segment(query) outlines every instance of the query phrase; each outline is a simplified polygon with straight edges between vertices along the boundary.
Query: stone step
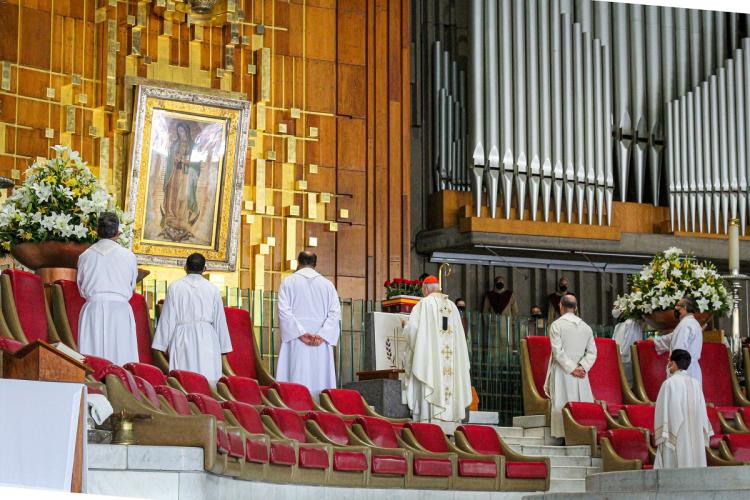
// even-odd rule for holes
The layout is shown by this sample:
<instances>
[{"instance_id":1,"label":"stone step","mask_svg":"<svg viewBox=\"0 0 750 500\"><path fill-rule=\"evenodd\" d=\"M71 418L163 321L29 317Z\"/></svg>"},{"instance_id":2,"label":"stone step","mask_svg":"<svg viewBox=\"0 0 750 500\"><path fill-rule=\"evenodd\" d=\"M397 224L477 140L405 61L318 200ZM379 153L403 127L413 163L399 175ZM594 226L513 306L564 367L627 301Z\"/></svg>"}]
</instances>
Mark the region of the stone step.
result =
<instances>
[{"instance_id":1,"label":"stone step","mask_svg":"<svg viewBox=\"0 0 750 500\"><path fill-rule=\"evenodd\" d=\"M550 462L553 469L557 467L596 467L596 464L592 463L591 457L585 456L550 456Z\"/></svg>"},{"instance_id":2,"label":"stone step","mask_svg":"<svg viewBox=\"0 0 750 500\"><path fill-rule=\"evenodd\" d=\"M518 416L513 418L513 426L516 427L530 428L539 427L543 427L547 426L546 419L544 415L532 415L530 416Z\"/></svg>"},{"instance_id":3,"label":"stone step","mask_svg":"<svg viewBox=\"0 0 750 500\"><path fill-rule=\"evenodd\" d=\"M479 411L470 411L468 423L472 424L476 424L495 425L499 424L499 412Z\"/></svg>"},{"instance_id":4,"label":"stone step","mask_svg":"<svg viewBox=\"0 0 750 500\"><path fill-rule=\"evenodd\" d=\"M550 488L549 492L586 492L586 483L585 479L551 479L550 484Z\"/></svg>"},{"instance_id":5,"label":"stone step","mask_svg":"<svg viewBox=\"0 0 750 500\"><path fill-rule=\"evenodd\" d=\"M544 456L563 456L567 455L584 456L591 456L591 450L589 446L558 446L536 445L512 445L511 448L522 453L527 455Z\"/></svg>"},{"instance_id":6,"label":"stone step","mask_svg":"<svg viewBox=\"0 0 750 500\"><path fill-rule=\"evenodd\" d=\"M502 438L517 437L526 437L525 433L525 429L518 427L505 427L493 426L498 433ZM537 436L527 436L530 437L539 437Z\"/></svg>"},{"instance_id":7,"label":"stone step","mask_svg":"<svg viewBox=\"0 0 750 500\"><path fill-rule=\"evenodd\" d=\"M594 467L578 466L551 466L551 479L584 479L591 474L600 472L598 468Z\"/></svg>"},{"instance_id":8,"label":"stone step","mask_svg":"<svg viewBox=\"0 0 750 500\"><path fill-rule=\"evenodd\" d=\"M545 445L544 439L536 437L503 437L503 441L508 445L523 446L540 446Z\"/></svg>"},{"instance_id":9,"label":"stone step","mask_svg":"<svg viewBox=\"0 0 750 500\"><path fill-rule=\"evenodd\" d=\"M524 429L524 437L540 437L544 438L545 443L543 444L550 445L559 446L564 444L564 438L556 438L551 435L551 431L549 427L536 427L534 428L528 428Z\"/></svg>"}]
</instances>

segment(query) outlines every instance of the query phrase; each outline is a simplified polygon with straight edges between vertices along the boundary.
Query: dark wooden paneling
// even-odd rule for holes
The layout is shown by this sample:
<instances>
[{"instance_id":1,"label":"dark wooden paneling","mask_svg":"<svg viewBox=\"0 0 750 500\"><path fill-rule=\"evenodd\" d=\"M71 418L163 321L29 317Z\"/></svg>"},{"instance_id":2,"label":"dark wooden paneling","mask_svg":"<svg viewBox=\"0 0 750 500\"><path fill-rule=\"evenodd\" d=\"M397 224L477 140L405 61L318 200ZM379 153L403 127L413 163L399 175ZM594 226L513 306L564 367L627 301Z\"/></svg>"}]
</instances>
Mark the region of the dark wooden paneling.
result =
<instances>
[{"instance_id":1,"label":"dark wooden paneling","mask_svg":"<svg viewBox=\"0 0 750 500\"><path fill-rule=\"evenodd\" d=\"M365 171L366 166L366 120L341 117L337 119L338 131L338 169L357 170Z\"/></svg>"}]
</instances>

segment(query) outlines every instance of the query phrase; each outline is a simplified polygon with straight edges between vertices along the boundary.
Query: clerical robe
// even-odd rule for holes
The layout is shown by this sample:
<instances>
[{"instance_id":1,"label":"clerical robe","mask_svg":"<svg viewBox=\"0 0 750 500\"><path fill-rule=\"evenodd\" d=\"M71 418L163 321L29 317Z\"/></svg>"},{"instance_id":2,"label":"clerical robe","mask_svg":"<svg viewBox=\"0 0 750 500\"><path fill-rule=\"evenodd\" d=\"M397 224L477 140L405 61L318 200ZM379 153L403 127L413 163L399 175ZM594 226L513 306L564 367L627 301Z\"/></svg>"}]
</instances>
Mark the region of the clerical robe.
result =
<instances>
[{"instance_id":1,"label":"clerical robe","mask_svg":"<svg viewBox=\"0 0 750 500\"><path fill-rule=\"evenodd\" d=\"M672 333L654 338L655 349L658 354L668 351L670 352L676 349L682 349L688 351L691 357L691 362L686 372L698 381L702 385L702 374L699 362L701 356L703 341L702 327L692 314L686 314L680 321L675 329Z\"/></svg>"},{"instance_id":2,"label":"clerical robe","mask_svg":"<svg viewBox=\"0 0 750 500\"><path fill-rule=\"evenodd\" d=\"M633 378L631 352L631 346L637 341L642 340L642 330L641 326L638 322L631 319L627 319L624 321L616 324L614 330L612 339L617 343L620 354L620 358L629 384L632 388L633 382Z\"/></svg>"},{"instance_id":3,"label":"clerical robe","mask_svg":"<svg viewBox=\"0 0 750 500\"><path fill-rule=\"evenodd\" d=\"M564 429L562 419L562 409L569 401L582 402L593 402L594 400L588 377L588 373L596 360L597 352L592 330L581 318L572 313L566 313L552 323L549 329L549 334L552 351L545 383L545 391L551 401L551 434L555 437L564 437ZM579 366L586 370L586 375L581 379L570 374Z\"/></svg>"},{"instance_id":4,"label":"clerical robe","mask_svg":"<svg viewBox=\"0 0 750 500\"><path fill-rule=\"evenodd\" d=\"M437 292L423 298L412 310L404 330L404 336L409 340L404 358L403 401L411 410L413 420L419 422L439 420L449 422L459 422L465 418L465 409L471 405L472 398L468 350L459 312L456 306L446 295Z\"/></svg>"},{"instance_id":5,"label":"clerical robe","mask_svg":"<svg viewBox=\"0 0 750 500\"><path fill-rule=\"evenodd\" d=\"M312 268L302 268L283 280L278 295L278 308L282 340L279 353L276 377L279 381L293 382L305 385L316 398L322 390L336 387L336 379L333 352L333 346L337 345L340 333L340 302L334 285ZM306 333L316 334L323 338L324 342L317 346L309 346L298 338Z\"/></svg>"},{"instance_id":6,"label":"clerical robe","mask_svg":"<svg viewBox=\"0 0 750 500\"><path fill-rule=\"evenodd\" d=\"M685 371L679 370L666 379L660 389L656 404L655 417L655 435L657 450L654 465L654 469L667 468L679 468L702 467L707 466L705 448L708 444L713 431L707 415L706 406L701 384Z\"/></svg>"},{"instance_id":7,"label":"clerical robe","mask_svg":"<svg viewBox=\"0 0 750 500\"><path fill-rule=\"evenodd\" d=\"M222 355L232 350L222 299L218 288L199 274L190 274L170 284L158 323L152 348L168 353L170 370L187 370L201 373L214 385L222 375Z\"/></svg>"},{"instance_id":8,"label":"clerical robe","mask_svg":"<svg viewBox=\"0 0 750 500\"><path fill-rule=\"evenodd\" d=\"M105 358L120 366L139 360L138 355L135 320L129 301L133 293L138 273L136 258L132 252L111 239L101 239L81 254L78 260L77 283L81 295L86 301L80 313L78 346L81 353Z\"/></svg>"}]
</instances>

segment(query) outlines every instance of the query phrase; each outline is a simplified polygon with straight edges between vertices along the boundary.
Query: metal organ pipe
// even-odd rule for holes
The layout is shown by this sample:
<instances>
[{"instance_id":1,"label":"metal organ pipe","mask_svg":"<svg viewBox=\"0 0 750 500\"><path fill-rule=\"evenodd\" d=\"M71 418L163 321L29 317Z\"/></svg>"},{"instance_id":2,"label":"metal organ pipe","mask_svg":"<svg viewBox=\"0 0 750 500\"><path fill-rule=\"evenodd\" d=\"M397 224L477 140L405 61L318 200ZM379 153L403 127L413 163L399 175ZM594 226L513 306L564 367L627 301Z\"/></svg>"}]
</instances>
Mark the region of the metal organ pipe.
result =
<instances>
[{"instance_id":1,"label":"metal organ pipe","mask_svg":"<svg viewBox=\"0 0 750 500\"><path fill-rule=\"evenodd\" d=\"M512 26L513 20L511 0L502 0L501 14L502 26L502 103L503 115L502 138L503 187L504 203L504 214L506 219L511 217L513 185L515 174L514 137L514 113L513 82L514 78L513 71L513 49Z\"/></svg>"},{"instance_id":2,"label":"metal organ pipe","mask_svg":"<svg viewBox=\"0 0 750 500\"><path fill-rule=\"evenodd\" d=\"M613 6L614 27L613 32L613 52L614 58L613 65L615 81L614 86L614 107L615 111L614 122L617 132L617 163L619 170L618 178L619 182L620 201L626 201L627 187L629 174L630 152L631 139L633 134L631 117L630 84L629 72L630 66L629 34L628 23L628 5L616 2Z\"/></svg>"},{"instance_id":3,"label":"metal organ pipe","mask_svg":"<svg viewBox=\"0 0 750 500\"><path fill-rule=\"evenodd\" d=\"M539 104L539 64L538 29L537 25L538 19L537 0L524 2L527 10L526 15L527 27L526 31L527 39L527 76L526 80L527 86L528 105L527 112L529 119L528 127L530 172L529 183L530 213L531 220L535 221L537 217L541 168L539 131L540 126L539 113L540 109Z\"/></svg>"},{"instance_id":4,"label":"metal organ pipe","mask_svg":"<svg viewBox=\"0 0 750 500\"><path fill-rule=\"evenodd\" d=\"M552 167L554 180L555 222L559 223L561 219L563 191L563 102L562 42L560 4L559 0L552 0L551 4L550 27L551 34L552 86L552 104L553 108L552 115L553 122L552 127L553 138L552 149Z\"/></svg>"},{"instance_id":5,"label":"metal organ pipe","mask_svg":"<svg viewBox=\"0 0 750 500\"><path fill-rule=\"evenodd\" d=\"M595 120L594 89L595 81L594 74L593 47L592 32L583 33L584 93L585 131L584 143L585 145L585 179L587 222L589 225L593 224L593 220L595 209L595 182L596 178L595 167L596 152L595 143Z\"/></svg>"},{"instance_id":6,"label":"metal organ pipe","mask_svg":"<svg viewBox=\"0 0 750 500\"><path fill-rule=\"evenodd\" d=\"M646 80L645 75L645 65L646 61L644 44L645 40L643 5L630 5L631 61L632 76L631 85L633 99L632 106L632 118L635 125L633 141L634 145L634 164L637 202L642 204L645 164L645 157L648 145L648 125L646 116L645 95Z\"/></svg>"},{"instance_id":7,"label":"metal organ pipe","mask_svg":"<svg viewBox=\"0 0 750 500\"><path fill-rule=\"evenodd\" d=\"M514 130L516 150L516 164L517 170L516 174L518 219L524 220L525 201L526 193L527 167L526 116L527 112L526 103L526 69L525 60L526 56L525 37L525 0L515 0L513 9L514 15L514 70L515 74L513 79L514 83L516 109Z\"/></svg>"},{"instance_id":8,"label":"metal organ pipe","mask_svg":"<svg viewBox=\"0 0 750 500\"><path fill-rule=\"evenodd\" d=\"M487 159L488 167L485 171L488 203L491 218L496 217L500 162L499 144L500 140L500 112L498 83L499 83L498 70L499 58L497 28L498 15L497 8L497 2L493 0L486 0L485 5L486 29L485 33L486 61L485 85L487 100L486 132L487 138L488 155Z\"/></svg>"},{"instance_id":9,"label":"metal organ pipe","mask_svg":"<svg viewBox=\"0 0 750 500\"><path fill-rule=\"evenodd\" d=\"M540 57L539 61L540 77L540 113L541 149L542 193L542 206L543 218L545 222L549 221L550 204L552 185L552 118L551 89L550 72L551 68L550 23L550 5L549 0L539 0L539 23Z\"/></svg>"},{"instance_id":10,"label":"metal organ pipe","mask_svg":"<svg viewBox=\"0 0 750 500\"><path fill-rule=\"evenodd\" d=\"M662 84L661 37L659 8L654 6L646 6L646 49L647 109L648 125L647 130L648 134L648 159L647 164L651 188L652 202L656 207L659 203L661 170L661 161L663 146L663 129L661 121L661 113L663 105Z\"/></svg>"},{"instance_id":11,"label":"metal organ pipe","mask_svg":"<svg viewBox=\"0 0 750 500\"><path fill-rule=\"evenodd\" d=\"M744 235L745 230L747 210L747 140L745 114L747 105L746 101L747 97L745 93L746 68L744 54L744 49L736 49L735 54L735 61L736 133L737 154L736 158L736 162L738 182L738 207L740 223L740 228Z\"/></svg>"},{"instance_id":12,"label":"metal organ pipe","mask_svg":"<svg viewBox=\"0 0 750 500\"><path fill-rule=\"evenodd\" d=\"M562 32L563 88L564 130L564 169L566 209L566 219L568 223L573 223L573 209L575 193L575 161L574 138L574 87L573 50L573 28L570 14L564 13L562 17L563 28Z\"/></svg>"},{"instance_id":13,"label":"metal organ pipe","mask_svg":"<svg viewBox=\"0 0 750 500\"><path fill-rule=\"evenodd\" d=\"M577 219L579 224L584 224L583 214L584 210L585 186L586 175L585 168L586 163L584 133L585 129L584 118L584 111L585 107L584 98L584 64L583 60L584 54L583 34L579 23L574 23L573 28L574 63L574 90L575 96L574 101L575 115L575 157L576 199Z\"/></svg>"},{"instance_id":14,"label":"metal organ pipe","mask_svg":"<svg viewBox=\"0 0 750 500\"><path fill-rule=\"evenodd\" d=\"M486 160L484 143L485 139L484 126L484 111L485 107L484 100L483 28L482 17L484 0L471 0L470 9L470 21L471 27L470 31L471 63L469 70L469 80L471 89L470 104L469 149L471 153L470 163L471 167L471 183L474 205L474 213L477 217L481 216L481 207L484 171Z\"/></svg>"}]
</instances>

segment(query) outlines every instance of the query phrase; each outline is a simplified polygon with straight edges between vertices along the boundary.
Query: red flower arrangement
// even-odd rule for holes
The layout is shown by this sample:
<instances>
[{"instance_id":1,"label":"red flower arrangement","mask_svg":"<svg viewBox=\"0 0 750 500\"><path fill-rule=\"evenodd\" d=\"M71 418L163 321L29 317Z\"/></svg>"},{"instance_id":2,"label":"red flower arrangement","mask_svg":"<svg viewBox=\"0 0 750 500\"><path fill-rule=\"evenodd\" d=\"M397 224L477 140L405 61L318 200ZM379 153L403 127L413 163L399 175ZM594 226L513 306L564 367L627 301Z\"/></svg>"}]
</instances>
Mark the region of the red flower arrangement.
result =
<instances>
[{"instance_id":1,"label":"red flower arrangement","mask_svg":"<svg viewBox=\"0 0 750 500\"><path fill-rule=\"evenodd\" d=\"M401 278L393 278L392 280L388 280L383 284L386 289L386 295L389 299L396 296L403 295L421 297L422 293L421 289L422 285L422 281L418 280L409 280Z\"/></svg>"}]
</instances>

